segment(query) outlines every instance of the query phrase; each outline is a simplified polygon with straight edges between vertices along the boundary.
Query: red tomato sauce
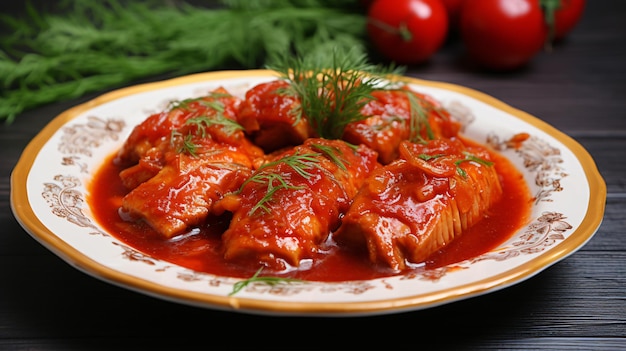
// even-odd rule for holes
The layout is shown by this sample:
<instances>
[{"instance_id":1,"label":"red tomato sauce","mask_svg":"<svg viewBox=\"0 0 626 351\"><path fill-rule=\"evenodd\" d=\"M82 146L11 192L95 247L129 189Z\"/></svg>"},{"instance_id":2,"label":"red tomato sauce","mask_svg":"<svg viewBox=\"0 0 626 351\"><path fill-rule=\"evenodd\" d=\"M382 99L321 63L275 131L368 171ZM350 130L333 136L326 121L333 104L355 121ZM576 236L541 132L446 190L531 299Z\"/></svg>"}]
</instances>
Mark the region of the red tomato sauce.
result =
<instances>
[{"instance_id":1,"label":"red tomato sauce","mask_svg":"<svg viewBox=\"0 0 626 351\"><path fill-rule=\"evenodd\" d=\"M153 258L173 263L192 270L223 276L250 278L259 267L243 267L223 260L221 254L221 235L227 227L229 222L228 216L208 220L205 224L189 233L169 239L164 238L142 222L126 222L117 214L123 198L127 191L120 181L119 173L122 169L114 164L113 159L115 155L111 155L103 164L94 177L89 186L88 203L96 220L103 229L125 244ZM522 174L503 156L493 152L493 159L502 183L503 197L490 211L490 216L483 219L450 244L429 257L421 268L431 269L460 262L477 256L496 248L510 237L527 222L533 200ZM289 272L287 277L315 281L340 281L374 279L398 274L387 269L373 266L369 261L366 252L356 252L336 245L330 240L327 249L314 260L315 264L309 269Z\"/></svg>"}]
</instances>

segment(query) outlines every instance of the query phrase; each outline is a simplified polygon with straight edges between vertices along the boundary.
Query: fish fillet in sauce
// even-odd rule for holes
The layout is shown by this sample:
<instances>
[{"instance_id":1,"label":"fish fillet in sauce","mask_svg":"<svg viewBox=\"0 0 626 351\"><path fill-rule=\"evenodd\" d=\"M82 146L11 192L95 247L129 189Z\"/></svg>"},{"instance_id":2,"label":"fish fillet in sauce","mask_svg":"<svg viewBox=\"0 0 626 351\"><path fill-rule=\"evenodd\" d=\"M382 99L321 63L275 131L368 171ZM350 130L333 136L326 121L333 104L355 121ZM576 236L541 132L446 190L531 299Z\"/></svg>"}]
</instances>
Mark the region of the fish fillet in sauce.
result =
<instances>
[{"instance_id":1,"label":"fish fillet in sauce","mask_svg":"<svg viewBox=\"0 0 626 351\"><path fill-rule=\"evenodd\" d=\"M302 260L314 258L320 251L321 245L327 240L329 233L338 227L340 218L350 205L351 200L372 170L378 166L376 153L365 147L355 148L339 140L309 138L304 143L278 155L274 161L259 169L237 194L228 195L218 204L234 214L229 227L223 234L224 258L229 261L251 262L252 266L261 264L274 270L284 270L300 266ZM296 160L303 160L300 165Z\"/></svg>"},{"instance_id":2,"label":"fish fillet in sauce","mask_svg":"<svg viewBox=\"0 0 626 351\"><path fill-rule=\"evenodd\" d=\"M130 191L122 200L120 215L127 220L143 220L166 239L183 233L191 227L201 224L212 212L213 203L226 193L236 190L251 174L257 160L263 156L263 151L248 140L235 120L240 100L232 96L221 87L206 96L179 102L169 109L152 115L133 129L114 161L127 167L119 173L123 183Z\"/></svg>"},{"instance_id":3,"label":"fish fillet in sauce","mask_svg":"<svg viewBox=\"0 0 626 351\"><path fill-rule=\"evenodd\" d=\"M333 236L338 242L367 250L370 261L397 270L405 269L412 263L421 263L430 255L452 241L473 225L489 214L489 208L500 199L502 192L500 181L486 149L475 146L466 146L460 139L443 139L431 140L424 144L404 142L399 147L400 158L373 172L355 197L351 207L343 218L340 227Z\"/></svg>"}]
</instances>

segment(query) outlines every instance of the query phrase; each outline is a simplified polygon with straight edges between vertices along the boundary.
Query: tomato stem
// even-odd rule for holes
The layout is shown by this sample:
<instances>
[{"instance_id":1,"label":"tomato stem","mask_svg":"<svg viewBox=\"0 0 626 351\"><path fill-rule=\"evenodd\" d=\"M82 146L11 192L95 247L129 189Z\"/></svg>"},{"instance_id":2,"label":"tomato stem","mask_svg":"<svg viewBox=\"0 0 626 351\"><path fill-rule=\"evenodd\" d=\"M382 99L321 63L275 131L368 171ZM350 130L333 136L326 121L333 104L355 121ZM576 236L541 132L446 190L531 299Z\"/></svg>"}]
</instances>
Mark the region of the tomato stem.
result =
<instances>
[{"instance_id":1,"label":"tomato stem","mask_svg":"<svg viewBox=\"0 0 626 351\"><path fill-rule=\"evenodd\" d=\"M399 30L399 34L401 37L403 41L407 42L411 41L412 37L412 34L408 28L406 24L407 23L402 22L399 27L398 30Z\"/></svg>"},{"instance_id":2,"label":"tomato stem","mask_svg":"<svg viewBox=\"0 0 626 351\"><path fill-rule=\"evenodd\" d=\"M555 13L561 6L561 0L540 0L540 3L543 9L545 22L548 27L548 36L546 40L545 47L547 51L552 51L552 44L554 40L555 34Z\"/></svg>"},{"instance_id":3,"label":"tomato stem","mask_svg":"<svg viewBox=\"0 0 626 351\"><path fill-rule=\"evenodd\" d=\"M393 26L387 23L372 18L368 18L368 22L377 27L391 34L399 35L403 41L408 42L412 40L412 34L408 28L405 22L401 22L398 27Z\"/></svg>"}]
</instances>

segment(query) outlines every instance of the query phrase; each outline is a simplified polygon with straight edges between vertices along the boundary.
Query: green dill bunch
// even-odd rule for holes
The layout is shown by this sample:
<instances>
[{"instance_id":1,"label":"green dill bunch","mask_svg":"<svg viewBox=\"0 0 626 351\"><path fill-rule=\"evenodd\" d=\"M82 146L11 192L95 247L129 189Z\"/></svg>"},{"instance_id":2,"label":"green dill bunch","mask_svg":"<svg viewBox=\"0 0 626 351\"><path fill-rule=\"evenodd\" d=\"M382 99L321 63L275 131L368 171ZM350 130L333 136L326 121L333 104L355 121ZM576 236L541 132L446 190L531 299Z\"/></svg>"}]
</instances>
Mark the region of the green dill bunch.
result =
<instances>
[{"instance_id":1,"label":"green dill bunch","mask_svg":"<svg viewBox=\"0 0 626 351\"><path fill-rule=\"evenodd\" d=\"M347 50L340 50L335 48L330 56L288 57L283 58L281 62L267 67L280 73L282 78L290 82L289 87L283 93L293 95L300 99L301 105L298 118L305 118L319 137L330 139L341 139L346 125L367 118L361 111L366 104L373 99L372 92L378 89L386 89L394 85L390 78L394 75L399 75L401 69L391 66L385 67L368 63L366 55L355 51Z\"/></svg>"},{"instance_id":2,"label":"green dill bunch","mask_svg":"<svg viewBox=\"0 0 626 351\"><path fill-rule=\"evenodd\" d=\"M88 93L115 88L147 78L160 76L164 78L217 69L258 68L284 54L326 56L333 47L354 48L365 53L365 15L351 6L356 0L333 2L329 0L236 0L216 2L210 7L195 6L183 1L154 0L145 2L114 0L95 1L87 0L61 1L57 11L53 12L27 5L26 16L14 17L0 13L0 27L8 29L0 35L0 118L10 122L23 111L49 103L80 97Z\"/></svg>"}]
</instances>

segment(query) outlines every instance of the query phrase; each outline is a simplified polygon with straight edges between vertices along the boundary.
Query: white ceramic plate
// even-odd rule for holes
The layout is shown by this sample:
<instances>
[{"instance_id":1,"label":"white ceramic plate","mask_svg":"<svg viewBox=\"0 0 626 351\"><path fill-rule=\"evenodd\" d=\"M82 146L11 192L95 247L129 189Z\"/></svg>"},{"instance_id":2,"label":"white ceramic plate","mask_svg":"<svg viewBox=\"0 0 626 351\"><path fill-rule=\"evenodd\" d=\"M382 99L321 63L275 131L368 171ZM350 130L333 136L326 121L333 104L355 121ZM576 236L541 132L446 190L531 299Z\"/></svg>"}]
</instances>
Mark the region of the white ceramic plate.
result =
<instances>
[{"instance_id":1,"label":"white ceramic plate","mask_svg":"<svg viewBox=\"0 0 626 351\"><path fill-rule=\"evenodd\" d=\"M164 109L169 101L199 96L219 86L225 86L232 94L241 95L255 84L275 78L273 72L262 70L205 73L117 90L75 107L59 115L34 138L24 151L11 176L11 204L15 216L28 233L58 256L79 269L102 280L145 294L189 305L240 312L274 315L323 316L373 315L422 309L499 290L529 278L578 250L593 236L602 221L606 196L606 186L591 157L577 142L540 120L481 93L461 86L407 78L414 89L435 97L465 122L464 134L472 139L498 147L523 173L537 200L532 209L531 222L497 249L450 267L381 279L332 283L313 282L275 285L252 284L232 296L233 284L241 280L193 271L149 256L121 242L101 228L91 217L86 185L105 157L118 149L132 129L150 114ZM520 150L508 149L505 142L520 131L532 135Z\"/></svg>"}]
</instances>

